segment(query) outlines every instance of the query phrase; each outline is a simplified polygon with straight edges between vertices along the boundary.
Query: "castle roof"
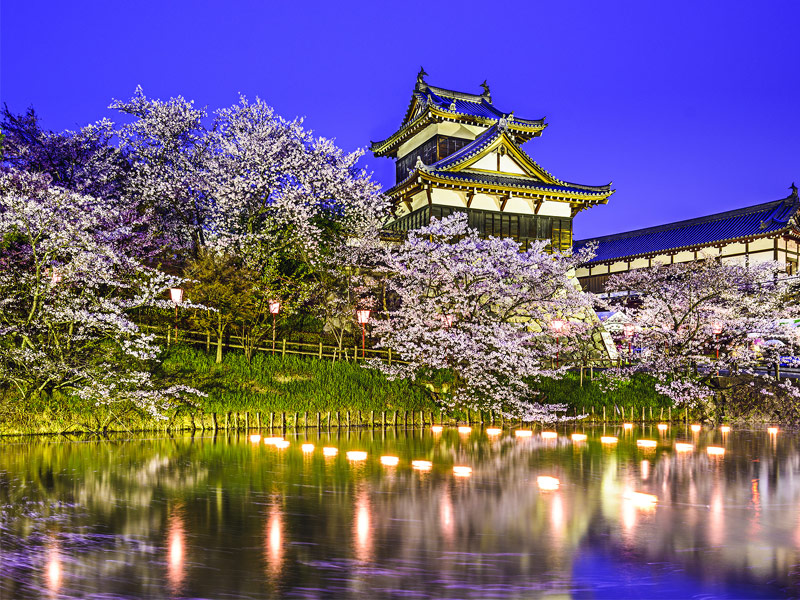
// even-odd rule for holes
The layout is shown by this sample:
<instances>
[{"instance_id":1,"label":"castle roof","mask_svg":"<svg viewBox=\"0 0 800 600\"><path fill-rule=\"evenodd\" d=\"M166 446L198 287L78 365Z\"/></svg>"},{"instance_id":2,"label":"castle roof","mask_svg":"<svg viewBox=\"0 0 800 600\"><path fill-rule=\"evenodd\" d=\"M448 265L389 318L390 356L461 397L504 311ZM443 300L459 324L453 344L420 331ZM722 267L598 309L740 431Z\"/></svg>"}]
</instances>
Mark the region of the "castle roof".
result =
<instances>
[{"instance_id":1,"label":"castle roof","mask_svg":"<svg viewBox=\"0 0 800 600\"><path fill-rule=\"evenodd\" d=\"M594 264L711 246L736 241L773 235L788 230L792 227L800 205L797 194L793 187L793 194L783 199L742 208L642 229L575 241L574 247L576 251L593 242L598 242L595 257L585 264Z\"/></svg>"},{"instance_id":2,"label":"castle roof","mask_svg":"<svg viewBox=\"0 0 800 600\"><path fill-rule=\"evenodd\" d=\"M432 123L448 121L487 127L497 124L501 119L505 119L517 143L523 143L536 136L540 135L546 126L543 119L532 120L515 117L513 113L501 111L493 105L487 83L483 83L484 90L483 94L471 94L428 85L423 78L426 74L421 70L406 113L399 129L385 140L371 143L371 151L377 156L394 156L401 145Z\"/></svg>"}]
</instances>

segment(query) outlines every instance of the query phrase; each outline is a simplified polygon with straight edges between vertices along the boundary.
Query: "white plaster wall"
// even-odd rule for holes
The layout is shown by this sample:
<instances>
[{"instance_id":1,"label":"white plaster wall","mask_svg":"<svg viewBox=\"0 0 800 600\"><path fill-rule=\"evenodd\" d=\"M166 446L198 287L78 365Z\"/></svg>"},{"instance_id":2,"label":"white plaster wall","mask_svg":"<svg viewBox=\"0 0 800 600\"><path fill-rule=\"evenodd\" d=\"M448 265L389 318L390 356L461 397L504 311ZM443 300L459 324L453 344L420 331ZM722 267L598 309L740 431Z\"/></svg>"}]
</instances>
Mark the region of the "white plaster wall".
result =
<instances>
[{"instance_id":1,"label":"white plaster wall","mask_svg":"<svg viewBox=\"0 0 800 600\"><path fill-rule=\"evenodd\" d=\"M507 155L503 155L505 156L501 156L500 165L500 172L519 174L523 175L527 175L526 171L514 160Z\"/></svg>"},{"instance_id":2,"label":"white plaster wall","mask_svg":"<svg viewBox=\"0 0 800 600\"><path fill-rule=\"evenodd\" d=\"M485 194L475 194L472 201L470 208L475 209L488 210L492 210L496 211L499 210L497 203L493 196Z\"/></svg>"},{"instance_id":3,"label":"white plaster wall","mask_svg":"<svg viewBox=\"0 0 800 600\"><path fill-rule=\"evenodd\" d=\"M639 259L632 260L631 263L631 269L644 268L649 266L649 262L648 259L644 258L637 258Z\"/></svg>"},{"instance_id":4,"label":"white plaster wall","mask_svg":"<svg viewBox=\"0 0 800 600\"><path fill-rule=\"evenodd\" d=\"M744 243L735 242L725 245L722 249L722 255L724 256L734 254L742 253L746 251L746 247Z\"/></svg>"},{"instance_id":5,"label":"white plaster wall","mask_svg":"<svg viewBox=\"0 0 800 600\"><path fill-rule=\"evenodd\" d=\"M497 157L496 153L491 153L482 157L478 160L474 162L469 164L468 168L480 169L490 171L497 171Z\"/></svg>"},{"instance_id":6,"label":"white plaster wall","mask_svg":"<svg viewBox=\"0 0 800 600\"><path fill-rule=\"evenodd\" d=\"M427 194L424 192L420 192L413 196L412 201L412 211L417 209L423 206L427 205L428 201L427 200Z\"/></svg>"},{"instance_id":7,"label":"white plaster wall","mask_svg":"<svg viewBox=\"0 0 800 600\"><path fill-rule=\"evenodd\" d=\"M576 276L581 278L584 277L588 276L591 274L589 269L585 267L578 267L576 270Z\"/></svg>"},{"instance_id":8,"label":"white plaster wall","mask_svg":"<svg viewBox=\"0 0 800 600\"><path fill-rule=\"evenodd\" d=\"M508 201L504 210L507 212L522 214L533 214L534 211L529 200L524 198L514 197L512 196Z\"/></svg>"},{"instance_id":9,"label":"white plaster wall","mask_svg":"<svg viewBox=\"0 0 800 600\"><path fill-rule=\"evenodd\" d=\"M773 252L771 250L767 252L763 252L753 253L749 255L749 264L751 266L773 260L774 256Z\"/></svg>"},{"instance_id":10,"label":"white plaster wall","mask_svg":"<svg viewBox=\"0 0 800 600\"><path fill-rule=\"evenodd\" d=\"M592 266L591 271L591 275L597 275L608 274L610 268L606 265L595 265L597 266Z\"/></svg>"},{"instance_id":11,"label":"white plaster wall","mask_svg":"<svg viewBox=\"0 0 800 600\"><path fill-rule=\"evenodd\" d=\"M675 254L674 262L688 262L694 260L694 251L683 251Z\"/></svg>"},{"instance_id":12,"label":"white plaster wall","mask_svg":"<svg viewBox=\"0 0 800 600\"><path fill-rule=\"evenodd\" d=\"M466 206L462 195L454 190L435 188L432 191L432 202L435 204L451 206L465 207Z\"/></svg>"},{"instance_id":13,"label":"white plaster wall","mask_svg":"<svg viewBox=\"0 0 800 600\"><path fill-rule=\"evenodd\" d=\"M774 249L774 239L770 238L762 238L750 242L749 247L750 252L765 250L769 249L770 250Z\"/></svg>"},{"instance_id":14,"label":"white plaster wall","mask_svg":"<svg viewBox=\"0 0 800 600\"><path fill-rule=\"evenodd\" d=\"M610 273L622 272L627 270L627 262L614 262L610 267Z\"/></svg>"},{"instance_id":15,"label":"white plaster wall","mask_svg":"<svg viewBox=\"0 0 800 600\"><path fill-rule=\"evenodd\" d=\"M660 264L664 265L671 264L671 257L667 255L657 255L650 260L652 265Z\"/></svg>"},{"instance_id":16,"label":"white plaster wall","mask_svg":"<svg viewBox=\"0 0 800 600\"><path fill-rule=\"evenodd\" d=\"M541 216L571 217L571 208L569 202L561 202L545 200L538 214Z\"/></svg>"}]
</instances>

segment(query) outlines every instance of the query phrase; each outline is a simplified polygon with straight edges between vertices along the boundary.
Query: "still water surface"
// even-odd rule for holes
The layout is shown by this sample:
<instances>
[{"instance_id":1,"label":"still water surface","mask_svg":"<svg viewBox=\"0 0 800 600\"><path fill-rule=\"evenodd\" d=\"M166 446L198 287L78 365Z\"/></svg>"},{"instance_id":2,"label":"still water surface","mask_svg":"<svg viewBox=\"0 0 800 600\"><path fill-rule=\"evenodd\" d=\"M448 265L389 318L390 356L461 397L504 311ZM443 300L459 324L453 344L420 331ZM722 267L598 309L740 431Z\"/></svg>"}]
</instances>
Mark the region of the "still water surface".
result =
<instances>
[{"instance_id":1,"label":"still water surface","mask_svg":"<svg viewBox=\"0 0 800 600\"><path fill-rule=\"evenodd\" d=\"M0 598L478 598L767 598L800 596L800 436L786 432L746 431L690 430L675 426L660 432L654 427L584 429L588 440L573 442L570 429L558 428L558 438L518 437L508 430L494 437L475 427L468 435L449 428L438 434L427 429L289 433L287 449L238 436L119 439L110 441L8 440L0 445ZM347 451L366 451L366 460L348 460ZM399 457L397 466L381 464L384 455ZM412 468L415 460L430 461L430 470ZM655 448L636 444L639 439L657 440ZM453 466L469 466L473 471L455 475ZM601 443L600 436L618 436L618 443ZM724 454L709 454L707 446L724 447ZM338 449L336 456L325 456L324 446ZM678 452L675 442L694 445Z\"/></svg>"}]
</instances>

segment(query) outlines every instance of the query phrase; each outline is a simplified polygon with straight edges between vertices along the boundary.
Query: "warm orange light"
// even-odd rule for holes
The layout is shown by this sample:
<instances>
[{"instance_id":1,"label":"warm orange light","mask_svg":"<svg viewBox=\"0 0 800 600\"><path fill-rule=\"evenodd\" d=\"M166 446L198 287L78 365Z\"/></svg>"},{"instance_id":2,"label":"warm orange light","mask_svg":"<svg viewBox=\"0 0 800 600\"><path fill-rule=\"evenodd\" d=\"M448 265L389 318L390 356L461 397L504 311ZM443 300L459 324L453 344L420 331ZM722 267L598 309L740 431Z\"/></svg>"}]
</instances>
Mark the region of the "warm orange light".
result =
<instances>
[{"instance_id":1,"label":"warm orange light","mask_svg":"<svg viewBox=\"0 0 800 600\"><path fill-rule=\"evenodd\" d=\"M730 426L721 426L719 430L723 433L729 433L731 429Z\"/></svg>"},{"instance_id":2,"label":"warm orange light","mask_svg":"<svg viewBox=\"0 0 800 600\"><path fill-rule=\"evenodd\" d=\"M472 472L472 468L468 466L454 466L453 469L454 475L460 477L467 477L471 476Z\"/></svg>"},{"instance_id":3,"label":"warm orange light","mask_svg":"<svg viewBox=\"0 0 800 600\"><path fill-rule=\"evenodd\" d=\"M543 431L540 436L544 439L556 439L558 436L557 432L549 431Z\"/></svg>"},{"instance_id":4,"label":"warm orange light","mask_svg":"<svg viewBox=\"0 0 800 600\"><path fill-rule=\"evenodd\" d=\"M575 442L579 442L586 441L587 439L587 435L582 433L574 433L571 435L571 439Z\"/></svg>"},{"instance_id":5,"label":"warm orange light","mask_svg":"<svg viewBox=\"0 0 800 600\"><path fill-rule=\"evenodd\" d=\"M413 469L425 471L431 470L433 464L429 461L423 460L415 460L411 462Z\"/></svg>"},{"instance_id":6,"label":"warm orange light","mask_svg":"<svg viewBox=\"0 0 800 600\"><path fill-rule=\"evenodd\" d=\"M265 445L275 445L278 443L283 441L283 437L267 437L263 439Z\"/></svg>"},{"instance_id":7,"label":"warm orange light","mask_svg":"<svg viewBox=\"0 0 800 600\"><path fill-rule=\"evenodd\" d=\"M645 493L628 491L623 494L623 498L632 501L635 506L642 508L652 508L656 504L658 500L657 496Z\"/></svg>"},{"instance_id":8,"label":"warm orange light","mask_svg":"<svg viewBox=\"0 0 800 600\"><path fill-rule=\"evenodd\" d=\"M637 441L637 446L641 447L652 448L656 447L658 442L654 440L640 439L638 440Z\"/></svg>"},{"instance_id":9,"label":"warm orange light","mask_svg":"<svg viewBox=\"0 0 800 600\"><path fill-rule=\"evenodd\" d=\"M631 423L623 423L623 428L626 429L631 429L633 428L633 424Z\"/></svg>"},{"instance_id":10,"label":"warm orange light","mask_svg":"<svg viewBox=\"0 0 800 600\"><path fill-rule=\"evenodd\" d=\"M257 434L253 434L249 436L249 438L252 443L256 443L260 442L262 438L261 435Z\"/></svg>"},{"instance_id":11,"label":"warm orange light","mask_svg":"<svg viewBox=\"0 0 800 600\"><path fill-rule=\"evenodd\" d=\"M615 444L618 442L618 438L614 436L602 436L600 439L601 443L606 444Z\"/></svg>"},{"instance_id":12,"label":"warm orange light","mask_svg":"<svg viewBox=\"0 0 800 600\"><path fill-rule=\"evenodd\" d=\"M725 454L725 448L713 446L710 446L706 448L708 454L711 455L715 455L720 456Z\"/></svg>"},{"instance_id":13,"label":"warm orange light","mask_svg":"<svg viewBox=\"0 0 800 600\"><path fill-rule=\"evenodd\" d=\"M323 447L323 455L328 457L332 457L337 455L338 453L338 449L334 447Z\"/></svg>"},{"instance_id":14,"label":"warm orange light","mask_svg":"<svg viewBox=\"0 0 800 600\"><path fill-rule=\"evenodd\" d=\"M388 466L394 466L398 465L399 461L399 457L393 456L381 456L380 459L381 464Z\"/></svg>"},{"instance_id":15,"label":"warm orange light","mask_svg":"<svg viewBox=\"0 0 800 600\"><path fill-rule=\"evenodd\" d=\"M367 452L361 451L348 451L346 454L348 460L355 461L361 461L366 460L367 456Z\"/></svg>"},{"instance_id":16,"label":"warm orange light","mask_svg":"<svg viewBox=\"0 0 800 600\"><path fill-rule=\"evenodd\" d=\"M559 490L560 482L557 478L548 476L537 476L537 484L540 489L546 491L550 491Z\"/></svg>"},{"instance_id":17,"label":"warm orange light","mask_svg":"<svg viewBox=\"0 0 800 600\"><path fill-rule=\"evenodd\" d=\"M289 447L291 443L287 440L281 440L275 443L276 448L280 449L284 449Z\"/></svg>"},{"instance_id":18,"label":"warm orange light","mask_svg":"<svg viewBox=\"0 0 800 600\"><path fill-rule=\"evenodd\" d=\"M657 427L659 431L665 431L668 429L668 425L666 424L660 423L662 424L658 424Z\"/></svg>"},{"instance_id":19,"label":"warm orange light","mask_svg":"<svg viewBox=\"0 0 800 600\"><path fill-rule=\"evenodd\" d=\"M302 444L301 448L302 452L307 453L312 453L314 450L314 445L310 443L304 443L306 444Z\"/></svg>"},{"instance_id":20,"label":"warm orange light","mask_svg":"<svg viewBox=\"0 0 800 600\"><path fill-rule=\"evenodd\" d=\"M694 425L691 425L691 430L694 432L699 432L701 429L701 425L696 424L692 424Z\"/></svg>"},{"instance_id":21,"label":"warm orange light","mask_svg":"<svg viewBox=\"0 0 800 600\"><path fill-rule=\"evenodd\" d=\"M778 427L769 427L767 430L769 434L776 435L778 432Z\"/></svg>"},{"instance_id":22,"label":"warm orange light","mask_svg":"<svg viewBox=\"0 0 800 600\"><path fill-rule=\"evenodd\" d=\"M693 450L693 445L689 443L683 443L677 442L679 443L675 443L675 450L679 452L688 452Z\"/></svg>"},{"instance_id":23,"label":"warm orange light","mask_svg":"<svg viewBox=\"0 0 800 600\"><path fill-rule=\"evenodd\" d=\"M517 429L514 433L516 437L524 438L532 437L533 433L531 430L521 430Z\"/></svg>"},{"instance_id":24,"label":"warm orange light","mask_svg":"<svg viewBox=\"0 0 800 600\"><path fill-rule=\"evenodd\" d=\"M492 436L499 435L502 433L502 429L498 428L487 428L486 431L487 435Z\"/></svg>"},{"instance_id":25,"label":"warm orange light","mask_svg":"<svg viewBox=\"0 0 800 600\"><path fill-rule=\"evenodd\" d=\"M469 426L459 426L457 429L459 433L464 434L469 434L472 430L473 429Z\"/></svg>"},{"instance_id":26,"label":"warm orange light","mask_svg":"<svg viewBox=\"0 0 800 600\"><path fill-rule=\"evenodd\" d=\"M441 433L443 430L443 426L439 425L434 425L431 427L431 431L434 433Z\"/></svg>"}]
</instances>

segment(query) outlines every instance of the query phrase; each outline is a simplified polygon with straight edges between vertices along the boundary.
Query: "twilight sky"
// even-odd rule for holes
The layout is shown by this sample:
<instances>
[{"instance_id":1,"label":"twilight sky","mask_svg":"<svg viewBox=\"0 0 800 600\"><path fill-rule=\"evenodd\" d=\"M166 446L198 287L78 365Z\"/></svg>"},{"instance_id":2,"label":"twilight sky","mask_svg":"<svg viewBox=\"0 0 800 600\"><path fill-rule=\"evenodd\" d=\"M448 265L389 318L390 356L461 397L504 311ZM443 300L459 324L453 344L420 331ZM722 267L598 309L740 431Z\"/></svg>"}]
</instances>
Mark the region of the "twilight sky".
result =
<instances>
[{"instance_id":1,"label":"twilight sky","mask_svg":"<svg viewBox=\"0 0 800 600\"><path fill-rule=\"evenodd\" d=\"M739 1L674 0L670 2L608 1L403 2L138 0L128 2L3 0L0 12L0 100L17 113L33 105L49 130L73 129L114 113L106 108L113 98L129 98L138 84L148 96L166 98L180 94L211 110L236 103L239 93L263 98L285 117L306 116L306 125L350 151L389 136L397 127L407 107L419 67L424 65L431 85L477 93L487 78L495 106L524 118L546 117L550 127L523 148L556 177L577 183L602 184L612 181L617 191L606 206L582 212L575 221L576 239L662 223L786 197L791 181L800 182L800 3L795 0ZM366 156L365 165L386 188L394 183L393 161Z\"/></svg>"}]
</instances>

